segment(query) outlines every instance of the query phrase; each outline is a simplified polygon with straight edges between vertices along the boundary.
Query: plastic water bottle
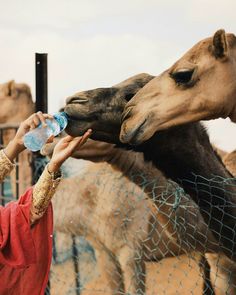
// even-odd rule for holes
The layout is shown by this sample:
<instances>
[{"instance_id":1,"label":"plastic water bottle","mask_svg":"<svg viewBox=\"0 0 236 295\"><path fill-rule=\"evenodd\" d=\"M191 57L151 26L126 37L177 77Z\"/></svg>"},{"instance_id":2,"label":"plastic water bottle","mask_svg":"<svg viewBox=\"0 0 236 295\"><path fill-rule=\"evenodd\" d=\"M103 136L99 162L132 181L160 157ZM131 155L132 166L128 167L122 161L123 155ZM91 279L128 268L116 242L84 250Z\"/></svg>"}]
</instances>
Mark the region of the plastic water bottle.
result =
<instances>
[{"instance_id":1,"label":"plastic water bottle","mask_svg":"<svg viewBox=\"0 0 236 295\"><path fill-rule=\"evenodd\" d=\"M24 137L24 144L26 148L34 152L40 150L51 136L56 136L62 132L66 127L68 123L68 118L66 114L67 113L61 112L54 115L53 114L54 119L52 120L46 119L47 126L43 127L41 123L37 128L36 128L28 132Z\"/></svg>"}]
</instances>

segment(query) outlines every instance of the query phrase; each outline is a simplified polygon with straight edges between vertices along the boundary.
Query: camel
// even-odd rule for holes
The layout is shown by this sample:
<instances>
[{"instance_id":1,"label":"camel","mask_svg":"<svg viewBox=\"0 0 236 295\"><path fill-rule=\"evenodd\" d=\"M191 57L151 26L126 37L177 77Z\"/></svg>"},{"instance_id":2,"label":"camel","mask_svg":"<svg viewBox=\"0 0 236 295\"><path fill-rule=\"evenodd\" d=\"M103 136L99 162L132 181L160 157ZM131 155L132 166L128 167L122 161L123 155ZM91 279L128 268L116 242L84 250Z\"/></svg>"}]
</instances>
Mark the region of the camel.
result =
<instances>
[{"instance_id":1,"label":"camel","mask_svg":"<svg viewBox=\"0 0 236 295\"><path fill-rule=\"evenodd\" d=\"M0 124L7 123L20 123L24 119L34 112L34 104L32 100L32 97L30 89L28 85L24 83L17 83L13 80L8 82L0 85L0 99L1 103L0 116Z\"/></svg>"},{"instance_id":2,"label":"camel","mask_svg":"<svg viewBox=\"0 0 236 295\"><path fill-rule=\"evenodd\" d=\"M23 83L17 83L13 80L6 83L0 84L0 101L1 105L0 112L0 126L7 126L4 124L10 124L15 126L25 119L34 112L34 104L32 98L30 89L28 85ZM19 171L18 194L20 195L32 184L31 177L31 169L30 164L31 152L25 151L20 154L18 161L20 167ZM15 130L8 129L2 132L3 145L7 144L14 135ZM16 173L14 170L11 175L11 183L13 194L15 195L17 194L16 183Z\"/></svg>"},{"instance_id":3,"label":"camel","mask_svg":"<svg viewBox=\"0 0 236 295\"><path fill-rule=\"evenodd\" d=\"M202 256L189 246L193 240L182 242L187 233L190 238L192 230L195 226L196 220L201 220L199 227L196 231L196 238L201 241L203 232L207 233L207 226L204 222L195 203L187 195L183 195L178 211L172 210L175 199L176 184L167 181L163 174L149 163L145 163L142 154L116 148L111 144L88 141L86 146L73 155L73 157L91 160L97 164L90 163L79 175L63 180L56 193L53 203L55 219L55 230L76 235L82 235L92 244L99 254L99 265L107 279L109 286L108 290L112 290L112 294L145 294L145 283L146 275L144 261L161 261L163 258L186 254L196 261ZM43 153L49 155L55 143L45 146ZM179 228L185 231L183 238L180 230L176 228L175 223L176 219L180 220ZM209 232L208 239L214 243L214 237ZM203 247L200 242L197 248ZM150 200L155 196L154 202ZM73 165L78 165L75 161Z\"/></svg>"},{"instance_id":4,"label":"camel","mask_svg":"<svg viewBox=\"0 0 236 295\"><path fill-rule=\"evenodd\" d=\"M232 34L226 34L224 30L218 30L213 37L202 40L192 48L172 66L147 84L127 104L123 116L123 124L121 129L120 138L122 142L135 144L139 144L150 138L155 132L179 125L202 120L206 120L229 117L232 122L236 122L236 69L235 65L236 59L236 37Z\"/></svg>"},{"instance_id":5,"label":"camel","mask_svg":"<svg viewBox=\"0 0 236 295\"><path fill-rule=\"evenodd\" d=\"M154 136L147 142L139 146L129 148L143 152L146 159L151 161L158 168L168 177L181 184L185 191L189 193L195 202L197 202L201 213L204 219L215 238L215 243L219 247L218 252L224 252L223 259L227 264L229 269L234 268L235 252L235 241L231 239L234 234L234 219L235 214L234 209L230 204L234 204L233 194L235 193L234 180L229 181L228 186L229 191L223 192L224 182L213 175L217 175L223 178L232 178L212 149L206 132L202 126L198 123L193 123L161 132ZM128 84L133 80L139 81L144 77L154 78L146 74L141 74L124 82L123 94L120 97L115 94L119 91L122 84L118 84L110 88L97 89L78 93L68 98L65 110L70 118L70 123L66 131L72 135L77 135L83 133L88 127L94 130L92 138L120 144L119 139L119 132L121 125L121 119L126 97L130 99ZM205 252L216 251L206 245ZM211 265L214 269L214 258ZM214 199L210 198L211 194L214 194ZM211 216L207 213L211 209Z\"/></svg>"}]
</instances>

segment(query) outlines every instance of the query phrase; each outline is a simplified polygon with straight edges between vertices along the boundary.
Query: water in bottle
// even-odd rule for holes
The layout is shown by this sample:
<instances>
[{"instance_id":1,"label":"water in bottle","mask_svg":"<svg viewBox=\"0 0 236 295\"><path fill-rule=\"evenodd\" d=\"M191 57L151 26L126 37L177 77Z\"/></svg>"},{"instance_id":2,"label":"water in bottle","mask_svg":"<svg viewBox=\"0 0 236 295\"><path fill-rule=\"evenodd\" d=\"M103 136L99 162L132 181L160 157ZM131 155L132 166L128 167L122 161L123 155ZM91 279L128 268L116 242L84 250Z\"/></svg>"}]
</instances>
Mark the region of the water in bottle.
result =
<instances>
[{"instance_id":1,"label":"water in bottle","mask_svg":"<svg viewBox=\"0 0 236 295\"><path fill-rule=\"evenodd\" d=\"M37 128L36 128L28 132L24 137L24 144L26 148L34 152L39 151L51 136L56 136L62 132L66 127L68 123L68 118L65 112L61 112L54 115L54 119L52 120L46 119L47 126L43 127L41 123Z\"/></svg>"}]
</instances>

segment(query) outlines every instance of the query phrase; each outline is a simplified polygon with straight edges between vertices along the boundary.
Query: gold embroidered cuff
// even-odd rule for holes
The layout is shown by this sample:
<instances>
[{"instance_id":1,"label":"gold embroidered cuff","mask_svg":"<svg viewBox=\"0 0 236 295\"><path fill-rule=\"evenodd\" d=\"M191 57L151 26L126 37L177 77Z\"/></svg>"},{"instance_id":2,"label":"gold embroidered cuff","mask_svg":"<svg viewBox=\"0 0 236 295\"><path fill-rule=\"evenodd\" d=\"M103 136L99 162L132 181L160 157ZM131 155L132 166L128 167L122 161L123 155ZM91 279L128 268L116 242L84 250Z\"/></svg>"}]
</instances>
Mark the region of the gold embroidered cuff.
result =
<instances>
[{"instance_id":1,"label":"gold embroidered cuff","mask_svg":"<svg viewBox=\"0 0 236 295\"><path fill-rule=\"evenodd\" d=\"M43 215L47 208L60 182L61 178L61 173L58 178L55 179L53 174L48 171L48 166L46 166L41 176L38 181L35 185L33 189L32 203L31 212L31 220L34 219L38 219Z\"/></svg>"},{"instance_id":2,"label":"gold embroidered cuff","mask_svg":"<svg viewBox=\"0 0 236 295\"><path fill-rule=\"evenodd\" d=\"M6 176L10 173L15 166L14 163L11 162L6 155L3 150L0 150L0 182L2 182Z\"/></svg>"}]
</instances>

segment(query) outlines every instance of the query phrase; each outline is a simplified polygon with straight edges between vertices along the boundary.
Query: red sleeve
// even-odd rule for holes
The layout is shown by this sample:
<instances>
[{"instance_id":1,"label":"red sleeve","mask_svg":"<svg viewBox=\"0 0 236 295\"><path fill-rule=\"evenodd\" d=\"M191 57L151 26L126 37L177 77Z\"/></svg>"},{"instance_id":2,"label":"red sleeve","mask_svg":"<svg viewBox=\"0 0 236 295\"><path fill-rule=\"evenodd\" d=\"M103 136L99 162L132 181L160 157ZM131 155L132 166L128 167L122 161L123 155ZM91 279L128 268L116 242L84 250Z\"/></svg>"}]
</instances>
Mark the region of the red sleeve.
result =
<instances>
[{"instance_id":1,"label":"red sleeve","mask_svg":"<svg viewBox=\"0 0 236 295\"><path fill-rule=\"evenodd\" d=\"M20 198L18 202L11 202L4 207L0 207L0 264L18 268L27 266L36 262L36 254L35 247L30 225L30 212L32 193L32 187Z\"/></svg>"},{"instance_id":2,"label":"red sleeve","mask_svg":"<svg viewBox=\"0 0 236 295\"><path fill-rule=\"evenodd\" d=\"M47 284L52 256L53 218L52 206L50 203L45 213L31 229L30 224L30 211L32 195L32 189L29 189L19 200L18 202L11 202L5 207L0 207L0 275L1 279L0 290L0 294L25 295L25 294L38 295L43 295Z\"/></svg>"}]
</instances>

